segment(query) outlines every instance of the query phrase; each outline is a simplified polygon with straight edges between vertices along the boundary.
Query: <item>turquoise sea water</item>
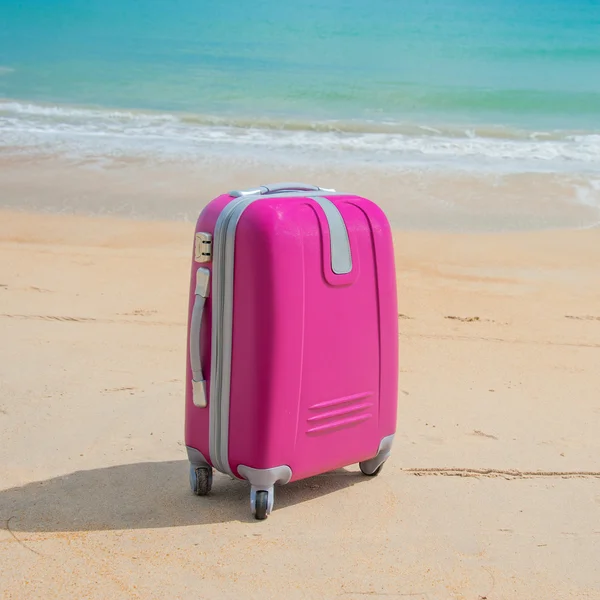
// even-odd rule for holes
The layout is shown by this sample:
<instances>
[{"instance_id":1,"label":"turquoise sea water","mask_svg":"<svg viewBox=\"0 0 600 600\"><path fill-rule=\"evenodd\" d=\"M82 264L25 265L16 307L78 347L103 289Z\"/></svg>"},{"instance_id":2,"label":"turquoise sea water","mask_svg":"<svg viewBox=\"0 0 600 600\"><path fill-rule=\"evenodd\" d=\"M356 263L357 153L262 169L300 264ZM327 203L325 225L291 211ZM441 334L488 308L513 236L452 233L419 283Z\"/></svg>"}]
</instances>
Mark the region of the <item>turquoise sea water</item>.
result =
<instances>
[{"instance_id":1,"label":"turquoise sea water","mask_svg":"<svg viewBox=\"0 0 600 600\"><path fill-rule=\"evenodd\" d=\"M209 152L272 152L309 157L324 155L403 164L425 160L446 164L595 170L600 159L600 0L300 0L291 3L278 0L23 0L0 4L0 146L90 152L194 155Z\"/></svg>"}]
</instances>

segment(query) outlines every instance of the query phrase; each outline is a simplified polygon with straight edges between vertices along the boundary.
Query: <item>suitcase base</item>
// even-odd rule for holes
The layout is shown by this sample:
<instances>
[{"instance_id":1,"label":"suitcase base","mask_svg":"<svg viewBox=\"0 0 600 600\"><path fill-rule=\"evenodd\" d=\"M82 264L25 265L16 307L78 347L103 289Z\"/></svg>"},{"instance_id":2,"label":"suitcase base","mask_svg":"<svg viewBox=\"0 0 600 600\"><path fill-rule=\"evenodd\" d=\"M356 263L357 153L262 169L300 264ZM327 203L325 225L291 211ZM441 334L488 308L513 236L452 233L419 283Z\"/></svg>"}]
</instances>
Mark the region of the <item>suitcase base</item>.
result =
<instances>
[{"instance_id":1,"label":"suitcase base","mask_svg":"<svg viewBox=\"0 0 600 600\"><path fill-rule=\"evenodd\" d=\"M258 520L265 520L274 508L274 489L277 484L284 485L292 479L292 470L285 465L267 469L255 469L241 464L237 470L240 475L250 483L250 502L252 515ZM191 447L187 447L188 458L190 463L190 473L189 477L191 490L198 496L204 496L209 494L212 488L213 468L199 451ZM394 435L390 435L381 440L377 454L370 459L359 463L360 470L364 475L372 477L378 475L391 453Z\"/></svg>"}]
</instances>

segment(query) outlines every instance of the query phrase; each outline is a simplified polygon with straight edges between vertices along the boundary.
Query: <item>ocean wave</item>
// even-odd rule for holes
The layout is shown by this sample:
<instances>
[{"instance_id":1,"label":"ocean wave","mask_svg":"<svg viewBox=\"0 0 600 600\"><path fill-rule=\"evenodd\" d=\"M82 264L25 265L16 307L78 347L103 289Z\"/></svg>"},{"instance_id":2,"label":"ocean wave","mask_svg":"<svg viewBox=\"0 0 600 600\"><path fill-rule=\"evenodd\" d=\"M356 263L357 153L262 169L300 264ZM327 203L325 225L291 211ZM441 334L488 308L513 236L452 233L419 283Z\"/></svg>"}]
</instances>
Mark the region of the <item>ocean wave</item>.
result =
<instances>
[{"instance_id":1,"label":"ocean wave","mask_svg":"<svg viewBox=\"0 0 600 600\"><path fill-rule=\"evenodd\" d=\"M480 164L484 166L502 165L515 169L555 168L580 169L598 169L600 157L600 132L566 131L530 131L497 126L469 127L384 121L328 121L312 122L300 119L234 118L219 116L132 111L34 104L6 100L0 102L0 146L81 153L134 154L195 156L212 152L250 152L254 150L275 151L280 158L283 154L342 160L380 161L388 163L434 161L444 164Z\"/></svg>"}]
</instances>

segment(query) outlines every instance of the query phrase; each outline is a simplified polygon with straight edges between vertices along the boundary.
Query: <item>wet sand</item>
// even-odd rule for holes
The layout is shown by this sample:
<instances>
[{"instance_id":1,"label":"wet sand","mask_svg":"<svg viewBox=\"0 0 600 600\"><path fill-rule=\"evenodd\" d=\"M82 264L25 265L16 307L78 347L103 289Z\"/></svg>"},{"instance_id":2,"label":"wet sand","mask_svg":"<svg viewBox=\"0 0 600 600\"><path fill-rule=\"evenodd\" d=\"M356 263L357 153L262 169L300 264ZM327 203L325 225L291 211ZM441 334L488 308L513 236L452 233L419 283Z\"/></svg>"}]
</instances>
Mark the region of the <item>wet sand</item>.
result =
<instances>
[{"instance_id":1,"label":"wet sand","mask_svg":"<svg viewBox=\"0 0 600 600\"><path fill-rule=\"evenodd\" d=\"M303 162L287 160L284 156L274 162L249 155L227 158L207 154L203 159L161 161L129 156L66 157L61 155L32 155L15 148L13 153L0 155L0 209L39 211L69 214L122 216L129 218L194 221L202 207L214 197L233 188L254 188L257 184L282 181L302 181L366 196L383 206L393 227L402 230L472 232L521 231L593 227L600 225L600 180L596 174L580 173L475 171L466 169L440 170L432 164L428 169L367 163L321 162L307 158Z\"/></svg>"}]
</instances>

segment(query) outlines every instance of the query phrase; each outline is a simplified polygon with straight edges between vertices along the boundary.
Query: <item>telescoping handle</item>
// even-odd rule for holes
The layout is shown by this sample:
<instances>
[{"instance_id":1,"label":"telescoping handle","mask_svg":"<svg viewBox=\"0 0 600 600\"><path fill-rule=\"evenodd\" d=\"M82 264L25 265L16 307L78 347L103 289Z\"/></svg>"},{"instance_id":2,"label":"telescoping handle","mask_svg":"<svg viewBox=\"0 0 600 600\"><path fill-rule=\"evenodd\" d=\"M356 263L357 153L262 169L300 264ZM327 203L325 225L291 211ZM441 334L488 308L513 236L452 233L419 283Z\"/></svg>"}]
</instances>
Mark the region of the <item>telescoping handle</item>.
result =
<instances>
[{"instance_id":1,"label":"telescoping handle","mask_svg":"<svg viewBox=\"0 0 600 600\"><path fill-rule=\"evenodd\" d=\"M278 183L263 185L258 187L245 190L235 190L230 192L229 195L233 197L237 197L253 195L265 195L283 192L296 192L300 191L317 192L335 192L335 189L323 188L318 186L295 182L284 182L282 183Z\"/></svg>"},{"instance_id":2,"label":"telescoping handle","mask_svg":"<svg viewBox=\"0 0 600 600\"><path fill-rule=\"evenodd\" d=\"M196 276L196 281L195 296L191 320L189 342L190 363L192 372L192 380L193 402L195 406L202 407L207 407L206 386L206 380L203 373L200 355L200 341L202 320L206 299L209 295L210 271L205 268L198 268Z\"/></svg>"}]
</instances>

